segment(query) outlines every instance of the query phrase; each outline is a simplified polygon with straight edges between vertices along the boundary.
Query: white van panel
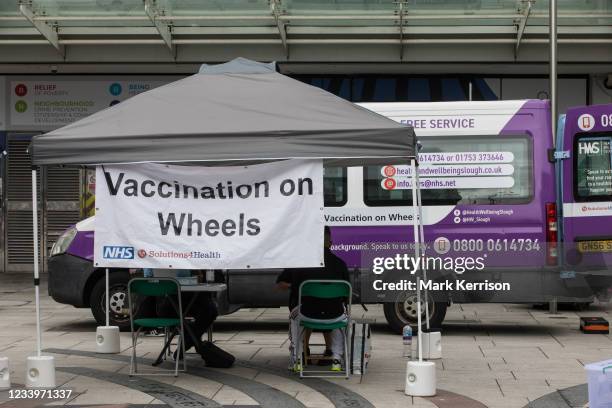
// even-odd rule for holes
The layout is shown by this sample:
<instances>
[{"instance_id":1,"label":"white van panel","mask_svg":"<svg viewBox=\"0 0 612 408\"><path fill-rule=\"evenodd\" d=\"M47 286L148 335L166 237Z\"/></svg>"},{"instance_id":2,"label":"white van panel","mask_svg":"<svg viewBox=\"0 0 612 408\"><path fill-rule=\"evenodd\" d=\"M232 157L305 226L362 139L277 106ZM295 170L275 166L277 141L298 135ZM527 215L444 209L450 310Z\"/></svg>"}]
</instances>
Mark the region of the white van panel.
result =
<instances>
[{"instance_id":1,"label":"white van panel","mask_svg":"<svg viewBox=\"0 0 612 408\"><path fill-rule=\"evenodd\" d=\"M396 121L413 127L417 137L426 136L498 135L512 117L514 117L527 100L512 100L508 101L449 102L407 103L403 102L391 103L363 103L359 105Z\"/></svg>"}]
</instances>

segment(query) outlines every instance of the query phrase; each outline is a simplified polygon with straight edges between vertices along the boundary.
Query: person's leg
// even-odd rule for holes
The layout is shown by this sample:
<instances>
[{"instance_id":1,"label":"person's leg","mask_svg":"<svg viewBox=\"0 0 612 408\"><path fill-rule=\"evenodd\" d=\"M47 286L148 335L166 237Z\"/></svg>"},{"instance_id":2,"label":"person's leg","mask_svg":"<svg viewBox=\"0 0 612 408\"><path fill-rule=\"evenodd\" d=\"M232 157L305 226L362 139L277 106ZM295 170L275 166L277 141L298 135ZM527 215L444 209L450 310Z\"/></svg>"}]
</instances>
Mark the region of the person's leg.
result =
<instances>
[{"instance_id":1,"label":"person's leg","mask_svg":"<svg viewBox=\"0 0 612 408\"><path fill-rule=\"evenodd\" d=\"M305 328L307 329L303 329L303 345L305 346L306 356L307 358L310 353L310 347L309 349L310 340L312 333L312 329Z\"/></svg>"},{"instance_id":2,"label":"person's leg","mask_svg":"<svg viewBox=\"0 0 612 408\"><path fill-rule=\"evenodd\" d=\"M332 364L332 361L328 358L332 357L332 353L331 349L332 339L331 331L329 330L323 330L322 332L324 339L325 345L325 349L323 355L324 358L318 360L318 365L321 366L328 366Z\"/></svg>"},{"instance_id":3,"label":"person's leg","mask_svg":"<svg viewBox=\"0 0 612 408\"><path fill-rule=\"evenodd\" d=\"M192 299L191 296L197 296L189 312L190 317L194 319L190 326L191 329L196 339L200 342L203 335L214 321L215 321L218 315L217 309L209 294L186 294L190 296L185 296L182 299L183 307L186 307ZM185 346L191 346L191 339L187 335ZM196 349L198 349L200 344L196 344Z\"/></svg>"},{"instance_id":4,"label":"person's leg","mask_svg":"<svg viewBox=\"0 0 612 408\"><path fill-rule=\"evenodd\" d=\"M330 332L331 339L332 371L342 371L342 358L344 354L344 331L340 329L335 329ZM346 360L344 364L349 364Z\"/></svg>"},{"instance_id":5,"label":"person's leg","mask_svg":"<svg viewBox=\"0 0 612 408\"><path fill-rule=\"evenodd\" d=\"M340 329L335 329L329 332L331 340L331 344L332 358L334 359L341 360L343 356L344 352L344 331Z\"/></svg>"},{"instance_id":6,"label":"person's leg","mask_svg":"<svg viewBox=\"0 0 612 408\"><path fill-rule=\"evenodd\" d=\"M326 351L329 350L331 350L332 338L331 331L327 330L328 331L323 331L323 335L325 343L325 347Z\"/></svg>"}]
</instances>

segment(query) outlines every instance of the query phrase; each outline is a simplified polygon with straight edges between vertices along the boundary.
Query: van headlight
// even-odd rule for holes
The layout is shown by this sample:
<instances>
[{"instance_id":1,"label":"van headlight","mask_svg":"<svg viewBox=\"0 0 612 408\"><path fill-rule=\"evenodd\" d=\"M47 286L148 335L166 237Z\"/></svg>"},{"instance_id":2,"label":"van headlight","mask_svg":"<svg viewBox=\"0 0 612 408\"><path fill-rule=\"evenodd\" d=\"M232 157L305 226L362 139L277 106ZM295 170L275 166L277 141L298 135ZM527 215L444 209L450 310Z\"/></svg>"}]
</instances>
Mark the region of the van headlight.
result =
<instances>
[{"instance_id":1,"label":"van headlight","mask_svg":"<svg viewBox=\"0 0 612 408\"><path fill-rule=\"evenodd\" d=\"M57 240L53 245L50 252L50 256L59 255L65 253L68 248L76 236L77 232L76 228L73 227L65 231Z\"/></svg>"}]
</instances>

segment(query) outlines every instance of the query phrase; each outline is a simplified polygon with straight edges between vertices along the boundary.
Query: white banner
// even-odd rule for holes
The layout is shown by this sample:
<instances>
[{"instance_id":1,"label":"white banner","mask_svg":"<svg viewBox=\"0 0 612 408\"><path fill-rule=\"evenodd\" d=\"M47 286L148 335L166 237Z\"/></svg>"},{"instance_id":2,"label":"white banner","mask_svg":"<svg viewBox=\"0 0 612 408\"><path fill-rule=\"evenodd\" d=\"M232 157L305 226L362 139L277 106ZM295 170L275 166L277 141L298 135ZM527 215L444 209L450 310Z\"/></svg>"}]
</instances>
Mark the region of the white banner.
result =
<instances>
[{"instance_id":1,"label":"white banner","mask_svg":"<svg viewBox=\"0 0 612 408\"><path fill-rule=\"evenodd\" d=\"M98 267L164 268L197 269L225 269L315 267L323 265L323 166L320 160L290 160L250 166L222 167L179 166L159 164L146 164L99 166L96 171L96 207L94 263Z\"/></svg>"}]
</instances>

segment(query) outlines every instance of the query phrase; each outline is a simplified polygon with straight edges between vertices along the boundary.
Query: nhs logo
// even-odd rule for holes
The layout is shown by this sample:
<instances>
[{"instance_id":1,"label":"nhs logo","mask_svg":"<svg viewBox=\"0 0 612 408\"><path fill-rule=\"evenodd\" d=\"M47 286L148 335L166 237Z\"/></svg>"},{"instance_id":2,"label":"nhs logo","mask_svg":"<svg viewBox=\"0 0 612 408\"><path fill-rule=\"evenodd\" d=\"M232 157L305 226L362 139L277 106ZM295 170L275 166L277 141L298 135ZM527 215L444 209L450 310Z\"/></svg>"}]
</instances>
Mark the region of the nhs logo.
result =
<instances>
[{"instance_id":1,"label":"nhs logo","mask_svg":"<svg viewBox=\"0 0 612 408\"><path fill-rule=\"evenodd\" d=\"M130 246L103 246L103 259L134 259L134 248Z\"/></svg>"}]
</instances>

